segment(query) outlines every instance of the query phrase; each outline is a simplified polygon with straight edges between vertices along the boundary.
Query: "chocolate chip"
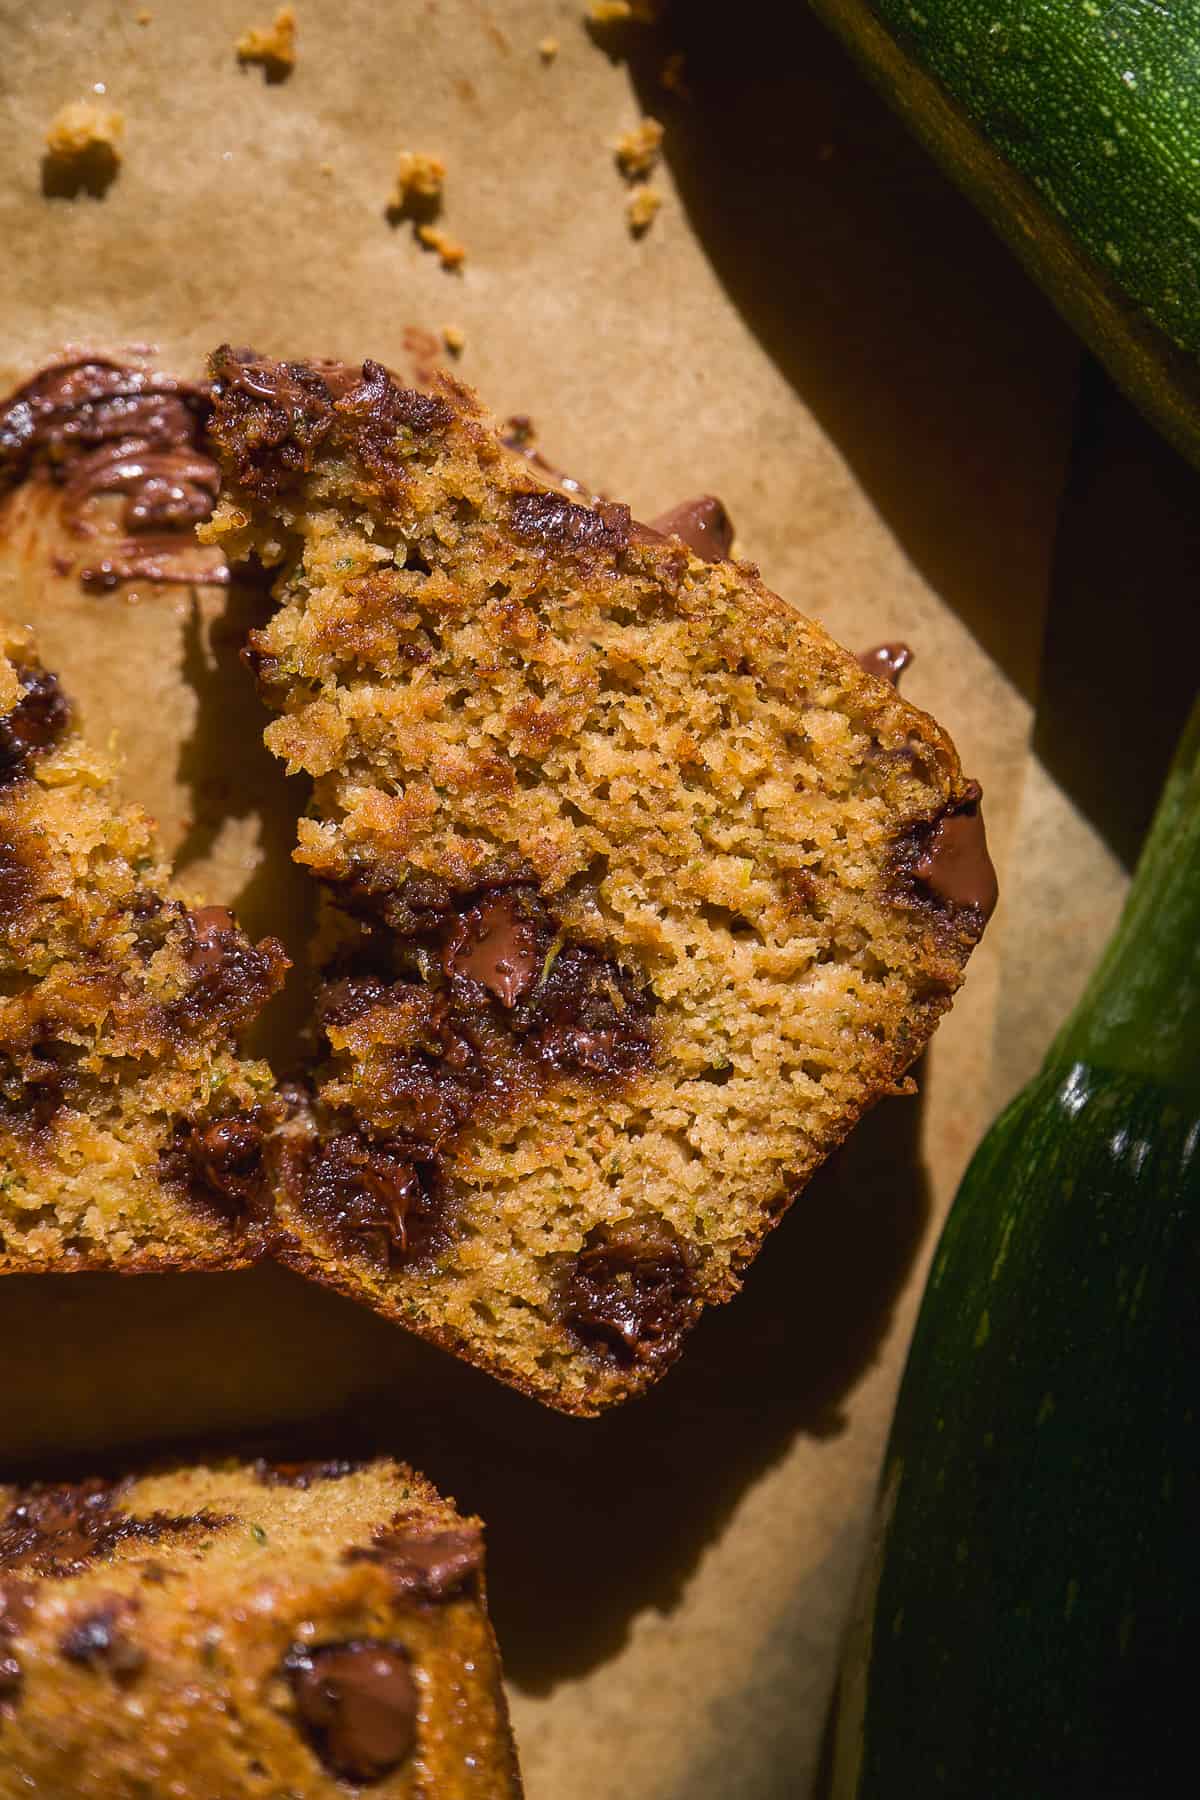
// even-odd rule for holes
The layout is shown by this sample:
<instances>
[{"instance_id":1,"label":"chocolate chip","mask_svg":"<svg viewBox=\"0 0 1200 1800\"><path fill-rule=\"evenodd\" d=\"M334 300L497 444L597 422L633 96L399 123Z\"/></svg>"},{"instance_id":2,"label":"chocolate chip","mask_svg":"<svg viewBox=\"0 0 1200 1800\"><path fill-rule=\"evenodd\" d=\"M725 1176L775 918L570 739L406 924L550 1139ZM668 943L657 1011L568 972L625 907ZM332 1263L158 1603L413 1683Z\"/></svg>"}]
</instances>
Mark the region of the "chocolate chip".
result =
<instances>
[{"instance_id":1,"label":"chocolate chip","mask_svg":"<svg viewBox=\"0 0 1200 1800\"><path fill-rule=\"evenodd\" d=\"M698 1308L691 1271L681 1245L665 1222L610 1231L599 1227L590 1233L567 1276L561 1292L562 1316L569 1329L584 1342L607 1353L623 1364L653 1364L669 1358Z\"/></svg>"},{"instance_id":2,"label":"chocolate chip","mask_svg":"<svg viewBox=\"0 0 1200 1800\"><path fill-rule=\"evenodd\" d=\"M884 642L857 655L856 660L864 671L885 681L898 688L900 677L913 661L913 653L907 644L899 642Z\"/></svg>"},{"instance_id":3,"label":"chocolate chip","mask_svg":"<svg viewBox=\"0 0 1200 1800\"><path fill-rule=\"evenodd\" d=\"M722 502L714 495L705 495L683 502L655 517L648 528L664 537L677 537L704 560L713 562L725 560L731 552L734 536L732 523Z\"/></svg>"},{"instance_id":4,"label":"chocolate chip","mask_svg":"<svg viewBox=\"0 0 1200 1800\"><path fill-rule=\"evenodd\" d=\"M627 1078L650 1063L653 1052L652 1021L653 997L649 990L639 988L625 970L590 946L567 941L553 959L537 991L518 1012L515 1027L525 1035L529 1049L546 1068L563 1074L610 1078Z\"/></svg>"},{"instance_id":5,"label":"chocolate chip","mask_svg":"<svg viewBox=\"0 0 1200 1800\"><path fill-rule=\"evenodd\" d=\"M325 1768L346 1781L369 1783L381 1780L410 1756L416 1746L419 1699L407 1652L402 1646L377 1640L356 1640L313 1647L295 1647L284 1661L284 1670L290 1684L301 1729Z\"/></svg>"},{"instance_id":6,"label":"chocolate chip","mask_svg":"<svg viewBox=\"0 0 1200 1800\"><path fill-rule=\"evenodd\" d=\"M249 1114L239 1114L206 1123L184 1124L177 1128L176 1142L166 1159L166 1174L183 1175L191 1189L200 1189L220 1202L223 1213L236 1220L257 1218L261 1215L265 1174L263 1158L264 1130L259 1118Z\"/></svg>"},{"instance_id":7,"label":"chocolate chip","mask_svg":"<svg viewBox=\"0 0 1200 1800\"><path fill-rule=\"evenodd\" d=\"M465 977L478 982L498 998L505 1008L511 1009L534 983L543 959L539 951L537 918L524 915L519 891L492 894L461 916L450 936L443 955L443 967L448 978Z\"/></svg>"},{"instance_id":8,"label":"chocolate chip","mask_svg":"<svg viewBox=\"0 0 1200 1800\"><path fill-rule=\"evenodd\" d=\"M371 1562L383 1567L398 1597L438 1603L461 1591L465 1583L481 1569L483 1555L481 1535L477 1527L423 1533L410 1529L386 1529L377 1533L371 1547L354 1546L343 1556L346 1563Z\"/></svg>"},{"instance_id":9,"label":"chocolate chip","mask_svg":"<svg viewBox=\"0 0 1200 1800\"><path fill-rule=\"evenodd\" d=\"M402 445L404 433L424 435L449 425L454 415L444 401L418 390L401 386L381 364L368 360L362 365L362 379L336 402L340 435L347 440L360 461L375 476L385 481L393 480L403 467Z\"/></svg>"},{"instance_id":10,"label":"chocolate chip","mask_svg":"<svg viewBox=\"0 0 1200 1800\"><path fill-rule=\"evenodd\" d=\"M191 985L176 1006L183 1021L192 1026L208 1021L220 1022L232 1029L249 1022L282 984L289 962L279 941L268 937L253 945L238 927L233 914L222 906L201 907L189 915L192 941L186 952L186 964L192 975Z\"/></svg>"},{"instance_id":11,"label":"chocolate chip","mask_svg":"<svg viewBox=\"0 0 1200 1800\"><path fill-rule=\"evenodd\" d=\"M510 495L510 523L515 536L528 544L549 546L564 552L587 557L620 551L630 539L630 515L628 507L607 502L598 502L594 508L578 505L560 493L540 491Z\"/></svg>"},{"instance_id":12,"label":"chocolate chip","mask_svg":"<svg viewBox=\"0 0 1200 1800\"><path fill-rule=\"evenodd\" d=\"M932 900L953 913L972 913L980 931L996 906L999 883L989 854L981 808L982 792L977 782L969 782L961 799L946 808L932 820L915 822L896 843L893 866L902 886L910 893Z\"/></svg>"},{"instance_id":13,"label":"chocolate chip","mask_svg":"<svg viewBox=\"0 0 1200 1800\"><path fill-rule=\"evenodd\" d=\"M106 1558L125 1542L154 1543L200 1531L213 1532L233 1522L230 1516L201 1511L189 1516L173 1516L158 1512L136 1518L115 1505L123 1486L93 1479L76 1484L37 1485L21 1491L0 1521L0 1568L22 1568L38 1575L58 1578L76 1575L95 1560Z\"/></svg>"},{"instance_id":14,"label":"chocolate chip","mask_svg":"<svg viewBox=\"0 0 1200 1800\"><path fill-rule=\"evenodd\" d=\"M21 1664L14 1653L0 1645L0 1715L14 1707L19 1698L23 1679Z\"/></svg>"},{"instance_id":15,"label":"chocolate chip","mask_svg":"<svg viewBox=\"0 0 1200 1800\"><path fill-rule=\"evenodd\" d=\"M326 380L311 366L257 357L253 351L223 345L210 360L214 406L209 429L212 438L229 459L241 484L254 493L268 498L314 465L316 453L332 427L334 401Z\"/></svg>"},{"instance_id":16,"label":"chocolate chip","mask_svg":"<svg viewBox=\"0 0 1200 1800\"><path fill-rule=\"evenodd\" d=\"M121 1679L129 1679L141 1671L147 1660L145 1651L129 1637L127 1627L138 1610L138 1603L133 1599L114 1597L78 1616L59 1641L59 1651L67 1661L99 1671L103 1670Z\"/></svg>"},{"instance_id":17,"label":"chocolate chip","mask_svg":"<svg viewBox=\"0 0 1200 1800\"><path fill-rule=\"evenodd\" d=\"M70 716L70 707L54 675L41 670L18 667L14 670L23 690L22 698L11 711L0 717L0 788L21 778L27 771L30 759L52 747L66 729Z\"/></svg>"},{"instance_id":18,"label":"chocolate chip","mask_svg":"<svg viewBox=\"0 0 1200 1800\"><path fill-rule=\"evenodd\" d=\"M320 1147L302 1176L302 1205L332 1232L353 1247L368 1252L385 1265L419 1261L444 1243L446 1222L431 1168L414 1160L400 1149L373 1144L359 1132L344 1132Z\"/></svg>"},{"instance_id":19,"label":"chocolate chip","mask_svg":"<svg viewBox=\"0 0 1200 1800\"><path fill-rule=\"evenodd\" d=\"M341 1458L322 1461L275 1461L259 1458L254 1465L256 1477L263 1485L292 1487L304 1491L320 1482L340 1480L362 1469L364 1465L361 1461Z\"/></svg>"}]
</instances>

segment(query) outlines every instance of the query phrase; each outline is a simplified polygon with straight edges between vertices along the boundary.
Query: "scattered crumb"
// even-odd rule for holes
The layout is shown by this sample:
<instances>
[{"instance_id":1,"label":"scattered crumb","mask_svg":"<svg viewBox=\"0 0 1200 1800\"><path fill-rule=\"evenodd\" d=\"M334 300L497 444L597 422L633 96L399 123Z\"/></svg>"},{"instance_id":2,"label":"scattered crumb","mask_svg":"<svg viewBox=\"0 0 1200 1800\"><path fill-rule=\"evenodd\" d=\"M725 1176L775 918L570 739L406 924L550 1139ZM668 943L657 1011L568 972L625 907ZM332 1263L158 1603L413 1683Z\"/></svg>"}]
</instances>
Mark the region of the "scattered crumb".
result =
<instances>
[{"instance_id":1,"label":"scattered crumb","mask_svg":"<svg viewBox=\"0 0 1200 1800\"><path fill-rule=\"evenodd\" d=\"M662 197L656 190L647 185L640 185L631 192L626 204L626 213L631 232L636 236L641 236L649 229L662 204Z\"/></svg>"},{"instance_id":2,"label":"scattered crumb","mask_svg":"<svg viewBox=\"0 0 1200 1800\"><path fill-rule=\"evenodd\" d=\"M43 162L43 192L50 197L73 197L85 191L94 197L101 197L116 175L121 161L120 145L124 135L124 115L119 111L99 106L90 99L64 105L50 123L46 133L46 152Z\"/></svg>"},{"instance_id":3,"label":"scattered crumb","mask_svg":"<svg viewBox=\"0 0 1200 1800\"><path fill-rule=\"evenodd\" d=\"M675 51L668 55L663 64L660 74L660 83L663 88L681 98L686 99L690 98L690 89L686 80L685 65L685 57L683 51Z\"/></svg>"},{"instance_id":4,"label":"scattered crumb","mask_svg":"<svg viewBox=\"0 0 1200 1800\"><path fill-rule=\"evenodd\" d=\"M560 47L559 40L553 36L546 36L538 43L538 52L543 61L549 63L557 57Z\"/></svg>"},{"instance_id":5,"label":"scattered crumb","mask_svg":"<svg viewBox=\"0 0 1200 1800\"><path fill-rule=\"evenodd\" d=\"M454 324L447 324L442 327L442 340L448 352L456 356L461 354L466 345L466 336L462 328Z\"/></svg>"},{"instance_id":6,"label":"scattered crumb","mask_svg":"<svg viewBox=\"0 0 1200 1800\"><path fill-rule=\"evenodd\" d=\"M297 27L295 11L290 5L279 9L270 27L251 26L237 39L235 47L237 58L243 64L255 63L262 67L268 82L280 82L289 75L295 64Z\"/></svg>"},{"instance_id":7,"label":"scattered crumb","mask_svg":"<svg viewBox=\"0 0 1200 1800\"><path fill-rule=\"evenodd\" d=\"M642 180L652 172L658 161L664 133L663 124L651 117L645 117L634 127L617 140L615 147L616 158L622 172L629 180Z\"/></svg>"},{"instance_id":8,"label":"scattered crumb","mask_svg":"<svg viewBox=\"0 0 1200 1800\"><path fill-rule=\"evenodd\" d=\"M444 162L434 154L406 150L400 153L397 166L396 184L391 205L397 211L405 211L418 202L439 202L442 196L446 172Z\"/></svg>"},{"instance_id":9,"label":"scattered crumb","mask_svg":"<svg viewBox=\"0 0 1200 1800\"><path fill-rule=\"evenodd\" d=\"M143 8L138 11L136 15L136 23L140 26L147 26L153 22L154 15L150 10Z\"/></svg>"},{"instance_id":10,"label":"scattered crumb","mask_svg":"<svg viewBox=\"0 0 1200 1800\"><path fill-rule=\"evenodd\" d=\"M328 161L323 161L318 164L318 172L324 176L332 176L334 172L334 166L332 162Z\"/></svg>"},{"instance_id":11,"label":"scattered crumb","mask_svg":"<svg viewBox=\"0 0 1200 1800\"><path fill-rule=\"evenodd\" d=\"M466 248L439 228L429 224L422 224L417 226L417 235L421 243L438 254L443 267L449 270L458 270L466 259Z\"/></svg>"}]
</instances>

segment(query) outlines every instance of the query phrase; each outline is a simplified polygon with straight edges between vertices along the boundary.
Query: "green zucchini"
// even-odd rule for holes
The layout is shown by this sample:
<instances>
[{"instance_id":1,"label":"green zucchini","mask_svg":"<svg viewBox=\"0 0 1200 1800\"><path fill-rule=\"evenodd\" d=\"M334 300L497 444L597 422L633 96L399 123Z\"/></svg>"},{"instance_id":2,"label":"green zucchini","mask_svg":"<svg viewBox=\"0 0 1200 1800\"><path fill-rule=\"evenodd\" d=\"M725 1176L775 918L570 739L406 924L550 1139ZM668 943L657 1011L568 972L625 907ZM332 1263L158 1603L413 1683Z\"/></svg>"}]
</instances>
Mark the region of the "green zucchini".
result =
<instances>
[{"instance_id":1,"label":"green zucchini","mask_svg":"<svg viewBox=\"0 0 1200 1800\"><path fill-rule=\"evenodd\" d=\"M877 1530L844 1660L833 1791L842 1800L942 1794L985 1800L1053 1800L1174 1793L1176 1769L1190 1766L1193 1641L1200 1616L1200 702L1182 740L1113 942L1039 1075L990 1129L965 1176L937 1250L899 1396L881 1483Z\"/></svg>"},{"instance_id":2,"label":"green zucchini","mask_svg":"<svg viewBox=\"0 0 1200 1800\"><path fill-rule=\"evenodd\" d=\"M816 10L846 41L913 130L989 217L1130 396L1190 458L1200 464L1200 0L891 0L812 0Z\"/></svg>"}]
</instances>

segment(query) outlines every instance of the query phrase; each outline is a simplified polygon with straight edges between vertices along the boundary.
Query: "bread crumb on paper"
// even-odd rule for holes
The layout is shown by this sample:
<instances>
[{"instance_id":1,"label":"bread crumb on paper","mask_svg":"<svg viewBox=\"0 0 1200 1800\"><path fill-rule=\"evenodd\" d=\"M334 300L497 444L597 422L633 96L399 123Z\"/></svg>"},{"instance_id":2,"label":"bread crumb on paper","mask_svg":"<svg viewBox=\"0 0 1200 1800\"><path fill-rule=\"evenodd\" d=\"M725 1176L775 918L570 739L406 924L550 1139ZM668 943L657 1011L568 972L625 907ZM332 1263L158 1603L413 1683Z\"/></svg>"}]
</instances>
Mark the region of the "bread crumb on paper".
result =
<instances>
[{"instance_id":1,"label":"bread crumb on paper","mask_svg":"<svg viewBox=\"0 0 1200 1800\"><path fill-rule=\"evenodd\" d=\"M461 354L465 347L466 341L466 335L462 328L454 324L445 324L442 329L442 341L447 351L451 354L457 356Z\"/></svg>"},{"instance_id":2,"label":"bread crumb on paper","mask_svg":"<svg viewBox=\"0 0 1200 1800\"><path fill-rule=\"evenodd\" d=\"M618 139L615 145L615 152L618 165L627 179L642 180L652 173L659 159L665 127L655 118L647 116Z\"/></svg>"},{"instance_id":3,"label":"bread crumb on paper","mask_svg":"<svg viewBox=\"0 0 1200 1800\"><path fill-rule=\"evenodd\" d=\"M101 197L117 174L122 160L120 146L124 136L125 118L119 110L101 106L91 99L65 104L50 122L45 139L46 151L43 161L43 193L50 197L73 198L83 191L96 198Z\"/></svg>"},{"instance_id":4,"label":"bread crumb on paper","mask_svg":"<svg viewBox=\"0 0 1200 1800\"><path fill-rule=\"evenodd\" d=\"M445 164L438 156L425 152L405 150L399 154L396 181L391 204L394 210L402 212L410 208L417 202L439 202L442 197L446 172Z\"/></svg>"},{"instance_id":5,"label":"bread crumb on paper","mask_svg":"<svg viewBox=\"0 0 1200 1800\"><path fill-rule=\"evenodd\" d=\"M136 23L140 26L147 26L153 22L154 16L153 12L145 8L141 8L136 15Z\"/></svg>"},{"instance_id":6,"label":"bread crumb on paper","mask_svg":"<svg viewBox=\"0 0 1200 1800\"><path fill-rule=\"evenodd\" d=\"M417 226L417 236L423 245L437 254L443 267L448 270L458 270L466 259L466 247L438 227L428 224L422 224Z\"/></svg>"},{"instance_id":7,"label":"bread crumb on paper","mask_svg":"<svg viewBox=\"0 0 1200 1800\"><path fill-rule=\"evenodd\" d=\"M557 57L560 47L559 40L553 36L546 36L538 43L538 53L543 61L549 63Z\"/></svg>"},{"instance_id":8,"label":"bread crumb on paper","mask_svg":"<svg viewBox=\"0 0 1200 1800\"><path fill-rule=\"evenodd\" d=\"M642 236L649 229L662 205L662 196L653 188L647 185L640 185L631 192L626 203L626 211L629 227L634 236Z\"/></svg>"},{"instance_id":9,"label":"bread crumb on paper","mask_svg":"<svg viewBox=\"0 0 1200 1800\"><path fill-rule=\"evenodd\" d=\"M280 82L290 74L295 64L297 24L294 8L287 5L278 11L269 27L251 26L236 41L235 49L239 63L261 65L267 82Z\"/></svg>"}]
</instances>

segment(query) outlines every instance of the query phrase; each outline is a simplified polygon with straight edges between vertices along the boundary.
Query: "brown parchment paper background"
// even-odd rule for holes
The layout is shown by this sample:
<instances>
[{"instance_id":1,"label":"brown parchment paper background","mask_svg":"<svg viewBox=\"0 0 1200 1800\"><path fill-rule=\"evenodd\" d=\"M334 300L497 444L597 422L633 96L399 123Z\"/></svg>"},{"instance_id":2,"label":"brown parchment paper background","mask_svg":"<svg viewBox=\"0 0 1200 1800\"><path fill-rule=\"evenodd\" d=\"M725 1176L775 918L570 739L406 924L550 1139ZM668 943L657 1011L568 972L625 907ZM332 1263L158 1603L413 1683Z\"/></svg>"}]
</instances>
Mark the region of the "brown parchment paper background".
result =
<instances>
[{"instance_id":1,"label":"brown parchment paper background","mask_svg":"<svg viewBox=\"0 0 1200 1800\"><path fill-rule=\"evenodd\" d=\"M588 33L577 0L299 1L299 65L279 86L234 64L233 37L274 10L253 0L151 0L148 26L134 4L0 1L0 378L14 380L65 346L154 345L164 366L194 373L217 341L410 365L417 331L458 323L468 336L460 367L498 412L530 412L549 455L648 515L698 489L720 492L768 582L855 647L901 635L918 651L905 691L946 723L981 782L1005 899L921 1077L921 1099L885 1102L794 1208L732 1306L703 1322L683 1363L648 1399L596 1424L559 1419L279 1270L234 1277L10 1279L0 1286L0 1457L47 1470L73 1454L292 1425L314 1448L350 1410L490 1524L492 1596L531 1800L776 1800L812 1792L845 1616L895 1386L935 1231L980 1130L1036 1063L1111 922L1188 678L1181 654L1165 701L1148 650L1146 562L1162 609L1195 567L1194 481L1093 375L1077 416L1078 352L1061 324L804 12L764 3L681 5L663 32ZM0 605L31 622L96 734L118 738L129 792L151 808L195 889L302 945L310 896L285 864L302 795L260 748L261 719L236 654L252 598L142 589L90 598L50 573L45 521L17 503L0 544ZM100 81L128 119L123 169L103 200L45 198L39 160L47 119ZM383 214L400 148L438 150L450 166L444 223L470 250L465 272L451 277ZM628 237L610 141L646 110L667 121L662 214L642 243ZM663 92L657 74L667 50L686 52L690 102ZM293 1031L302 991L273 1020L277 1041ZM1115 706L1110 682L1118 634L1126 700ZM547 33L562 45L550 67L536 53Z\"/></svg>"}]
</instances>

